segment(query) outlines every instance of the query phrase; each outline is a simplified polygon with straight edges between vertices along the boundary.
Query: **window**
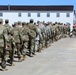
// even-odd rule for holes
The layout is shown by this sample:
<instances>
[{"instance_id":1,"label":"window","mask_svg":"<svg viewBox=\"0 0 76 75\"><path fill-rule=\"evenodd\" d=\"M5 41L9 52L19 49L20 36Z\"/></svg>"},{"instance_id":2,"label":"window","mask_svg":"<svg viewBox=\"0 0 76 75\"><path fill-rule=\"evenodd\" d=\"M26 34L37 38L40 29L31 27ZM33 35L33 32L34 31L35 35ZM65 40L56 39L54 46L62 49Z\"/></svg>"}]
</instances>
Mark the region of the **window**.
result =
<instances>
[{"instance_id":1,"label":"window","mask_svg":"<svg viewBox=\"0 0 76 75\"><path fill-rule=\"evenodd\" d=\"M47 13L47 17L50 17L50 13Z\"/></svg>"},{"instance_id":2,"label":"window","mask_svg":"<svg viewBox=\"0 0 76 75\"><path fill-rule=\"evenodd\" d=\"M18 17L21 17L21 13L18 13Z\"/></svg>"},{"instance_id":3,"label":"window","mask_svg":"<svg viewBox=\"0 0 76 75\"><path fill-rule=\"evenodd\" d=\"M56 17L60 17L60 13L58 13L57 12Z\"/></svg>"},{"instance_id":4,"label":"window","mask_svg":"<svg viewBox=\"0 0 76 75\"><path fill-rule=\"evenodd\" d=\"M3 15L3 13L0 13L0 17L4 16Z\"/></svg>"},{"instance_id":5,"label":"window","mask_svg":"<svg viewBox=\"0 0 76 75\"><path fill-rule=\"evenodd\" d=\"M28 17L31 17L31 13L28 13Z\"/></svg>"},{"instance_id":6,"label":"window","mask_svg":"<svg viewBox=\"0 0 76 75\"><path fill-rule=\"evenodd\" d=\"M37 13L37 17L40 17L40 13Z\"/></svg>"},{"instance_id":7,"label":"window","mask_svg":"<svg viewBox=\"0 0 76 75\"><path fill-rule=\"evenodd\" d=\"M70 13L66 13L66 17L70 17Z\"/></svg>"}]
</instances>

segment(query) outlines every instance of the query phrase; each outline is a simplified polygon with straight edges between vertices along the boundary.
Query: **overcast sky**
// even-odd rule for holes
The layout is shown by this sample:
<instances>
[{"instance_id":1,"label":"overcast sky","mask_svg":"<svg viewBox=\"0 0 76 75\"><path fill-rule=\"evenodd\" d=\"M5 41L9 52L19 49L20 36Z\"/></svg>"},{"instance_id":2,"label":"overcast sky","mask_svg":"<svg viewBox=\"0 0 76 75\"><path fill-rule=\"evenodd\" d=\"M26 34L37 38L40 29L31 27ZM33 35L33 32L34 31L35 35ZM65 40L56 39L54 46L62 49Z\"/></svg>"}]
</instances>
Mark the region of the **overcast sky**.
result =
<instances>
[{"instance_id":1,"label":"overcast sky","mask_svg":"<svg viewBox=\"0 0 76 75\"><path fill-rule=\"evenodd\" d=\"M74 9L76 10L76 0L0 0L0 5L9 5L7 4L14 5L74 5Z\"/></svg>"}]
</instances>

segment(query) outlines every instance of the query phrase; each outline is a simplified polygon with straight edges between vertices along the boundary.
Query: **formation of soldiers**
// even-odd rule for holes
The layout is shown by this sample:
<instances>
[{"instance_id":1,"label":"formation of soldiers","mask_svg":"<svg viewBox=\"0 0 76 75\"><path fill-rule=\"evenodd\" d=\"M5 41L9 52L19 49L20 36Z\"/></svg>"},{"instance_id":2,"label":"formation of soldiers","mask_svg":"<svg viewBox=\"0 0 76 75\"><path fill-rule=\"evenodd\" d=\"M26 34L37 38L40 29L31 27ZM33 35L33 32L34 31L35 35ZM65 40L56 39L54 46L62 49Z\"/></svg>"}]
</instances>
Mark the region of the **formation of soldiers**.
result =
<instances>
[{"instance_id":1,"label":"formation of soldiers","mask_svg":"<svg viewBox=\"0 0 76 75\"><path fill-rule=\"evenodd\" d=\"M38 21L37 24L33 22L35 21L32 19L31 18L29 23L23 22L17 21L19 22L14 22L14 25L13 23L12 28L9 24L9 20L7 19L6 18L4 26L3 24L3 19L0 19L0 56L1 60L0 58L1 63L2 71L6 71L7 70L6 67L6 63L8 58L9 60L9 64L12 66L14 66L14 57L16 54L18 58L18 62L20 62L24 61L26 57L26 53L31 57L33 57L34 56L36 52L41 52L42 50L43 49L48 47L52 45L50 44L54 42L57 41L62 38L67 37L67 35L70 35L70 26L62 23L56 22L55 23L49 22L47 23Z\"/></svg>"}]
</instances>

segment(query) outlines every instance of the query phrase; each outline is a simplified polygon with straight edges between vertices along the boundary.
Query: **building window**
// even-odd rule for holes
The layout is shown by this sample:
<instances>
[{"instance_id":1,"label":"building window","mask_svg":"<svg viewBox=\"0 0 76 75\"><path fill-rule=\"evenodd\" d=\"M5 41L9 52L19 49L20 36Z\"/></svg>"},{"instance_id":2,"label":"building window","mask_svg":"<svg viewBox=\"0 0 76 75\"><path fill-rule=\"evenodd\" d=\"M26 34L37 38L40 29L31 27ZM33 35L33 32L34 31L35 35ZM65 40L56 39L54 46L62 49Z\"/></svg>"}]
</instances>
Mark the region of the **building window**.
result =
<instances>
[{"instance_id":1,"label":"building window","mask_svg":"<svg viewBox=\"0 0 76 75\"><path fill-rule=\"evenodd\" d=\"M66 17L70 17L70 13L66 13Z\"/></svg>"},{"instance_id":2,"label":"building window","mask_svg":"<svg viewBox=\"0 0 76 75\"><path fill-rule=\"evenodd\" d=\"M57 12L56 17L60 17L60 13L58 13Z\"/></svg>"},{"instance_id":3,"label":"building window","mask_svg":"<svg viewBox=\"0 0 76 75\"><path fill-rule=\"evenodd\" d=\"M31 13L28 13L28 17L31 17Z\"/></svg>"},{"instance_id":4,"label":"building window","mask_svg":"<svg viewBox=\"0 0 76 75\"><path fill-rule=\"evenodd\" d=\"M4 16L3 15L3 13L0 13L0 17Z\"/></svg>"},{"instance_id":5,"label":"building window","mask_svg":"<svg viewBox=\"0 0 76 75\"><path fill-rule=\"evenodd\" d=\"M47 13L47 17L50 17L50 13Z\"/></svg>"},{"instance_id":6,"label":"building window","mask_svg":"<svg viewBox=\"0 0 76 75\"><path fill-rule=\"evenodd\" d=\"M40 17L40 13L37 13L37 17Z\"/></svg>"},{"instance_id":7,"label":"building window","mask_svg":"<svg viewBox=\"0 0 76 75\"><path fill-rule=\"evenodd\" d=\"M21 17L21 13L18 13L18 17Z\"/></svg>"}]
</instances>

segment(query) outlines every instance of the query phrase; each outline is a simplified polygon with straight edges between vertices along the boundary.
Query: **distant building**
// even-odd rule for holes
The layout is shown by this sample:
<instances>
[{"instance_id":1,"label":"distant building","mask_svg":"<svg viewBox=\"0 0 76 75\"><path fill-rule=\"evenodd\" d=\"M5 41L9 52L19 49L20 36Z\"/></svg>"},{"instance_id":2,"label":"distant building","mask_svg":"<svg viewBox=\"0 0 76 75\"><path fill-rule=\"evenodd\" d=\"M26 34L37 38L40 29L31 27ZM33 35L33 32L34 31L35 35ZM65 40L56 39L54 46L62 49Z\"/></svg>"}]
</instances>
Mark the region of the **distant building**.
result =
<instances>
[{"instance_id":1,"label":"distant building","mask_svg":"<svg viewBox=\"0 0 76 75\"><path fill-rule=\"evenodd\" d=\"M32 19L30 18L34 19L35 22L39 21L43 21L48 22L48 21L55 22L67 23L67 22L71 24L71 30L73 25L74 19L74 6L70 5L65 5L61 6L63 5L57 6L26 6L12 5L3 5L1 6L0 7L0 18L3 18L5 21L5 19L9 19L10 20L10 24L11 24L16 21L24 21L29 22L29 19Z\"/></svg>"},{"instance_id":2,"label":"distant building","mask_svg":"<svg viewBox=\"0 0 76 75\"><path fill-rule=\"evenodd\" d=\"M76 24L76 11L74 9L74 16L73 23Z\"/></svg>"}]
</instances>

